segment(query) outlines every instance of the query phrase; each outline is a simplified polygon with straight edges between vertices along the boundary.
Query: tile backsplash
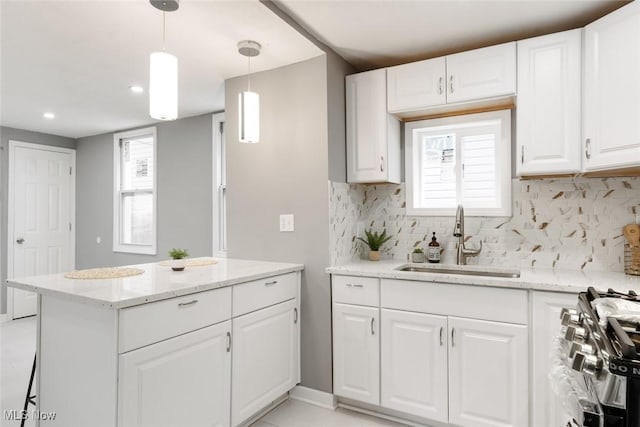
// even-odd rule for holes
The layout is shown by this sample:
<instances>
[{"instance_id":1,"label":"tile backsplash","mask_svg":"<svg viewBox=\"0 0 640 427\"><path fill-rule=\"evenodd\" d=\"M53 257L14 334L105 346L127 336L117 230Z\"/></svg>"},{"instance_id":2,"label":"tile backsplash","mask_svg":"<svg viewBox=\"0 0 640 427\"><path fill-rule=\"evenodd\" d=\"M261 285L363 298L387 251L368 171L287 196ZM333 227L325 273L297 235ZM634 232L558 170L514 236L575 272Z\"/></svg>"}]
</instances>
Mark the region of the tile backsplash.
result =
<instances>
[{"instance_id":1,"label":"tile backsplash","mask_svg":"<svg viewBox=\"0 0 640 427\"><path fill-rule=\"evenodd\" d=\"M515 179L512 184L512 217L467 217L465 223L468 247L477 247L482 240L483 248L479 257L469 259L469 264L578 269L598 271L623 271L623 243L622 226L635 221L640 212L640 177L612 178L585 178L581 177L522 181ZM385 230L395 237L382 247L383 258L405 261L415 246L426 248L434 231L443 248L442 263L455 263L457 238L452 237L455 217L431 217L409 216L405 213L405 184L362 185L331 182L330 187L330 207L331 211L330 234L332 265L339 265L367 255L367 247L355 238L364 234L364 229Z\"/></svg>"}]
</instances>

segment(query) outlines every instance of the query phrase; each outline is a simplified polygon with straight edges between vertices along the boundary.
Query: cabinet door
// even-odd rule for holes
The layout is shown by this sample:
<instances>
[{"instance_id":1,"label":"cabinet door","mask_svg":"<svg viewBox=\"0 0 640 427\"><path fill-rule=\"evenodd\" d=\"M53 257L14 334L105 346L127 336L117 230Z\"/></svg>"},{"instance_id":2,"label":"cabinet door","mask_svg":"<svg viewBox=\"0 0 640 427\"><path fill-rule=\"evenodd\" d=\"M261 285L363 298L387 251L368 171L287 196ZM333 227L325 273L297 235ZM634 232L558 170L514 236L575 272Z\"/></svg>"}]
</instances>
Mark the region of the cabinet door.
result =
<instances>
[{"instance_id":1,"label":"cabinet door","mask_svg":"<svg viewBox=\"0 0 640 427\"><path fill-rule=\"evenodd\" d=\"M582 29L569 31L525 40L518 42L518 61L517 140L517 175L571 173L579 172L581 168L581 48Z\"/></svg>"},{"instance_id":2,"label":"cabinet door","mask_svg":"<svg viewBox=\"0 0 640 427\"><path fill-rule=\"evenodd\" d=\"M447 103L457 102L515 94L516 88L516 46L515 42L504 44L446 56L447 76Z\"/></svg>"},{"instance_id":3,"label":"cabinet door","mask_svg":"<svg viewBox=\"0 0 640 427\"><path fill-rule=\"evenodd\" d=\"M298 372L298 317L296 300L290 300L279 304L238 317L233 319L232 416L232 425L237 426L299 383Z\"/></svg>"},{"instance_id":4,"label":"cabinet door","mask_svg":"<svg viewBox=\"0 0 640 427\"><path fill-rule=\"evenodd\" d=\"M526 326L450 317L448 321L450 331L449 362L449 422L458 426L475 427L528 427L528 335Z\"/></svg>"},{"instance_id":5,"label":"cabinet door","mask_svg":"<svg viewBox=\"0 0 640 427\"><path fill-rule=\"evenodd\" d=\"M129 427L196 426L209 427L229 427L230 409L230 392L231 358L229 337L231 322L227 321L123 354L119 356L119 418L118 425Z\"/></svg>"},{"instance_id":6,"label":"cabinet door","mask_svg":"<svg viewBox=\"0 0 640 427\"><path fill-rule=\"evenodd\" d=\"M640 106L640 73L640 2L634 2L623 7L585 27L584 113L585 165L586 170L606 169L640 165L640 122L639 118Z\"/></svg>"},{"instance_id":7,"label":"cabinet door","mask_svg":"<svg viewBox=\"0 0 640 427\"><path fill-rule=\"evenodd\" d=\"M386 69L379 69L371 71L347 76L346 81L347 176L349 182L357 183L362 182L400 182L400 161L399 122L387 115L386 88Z\"/></svg>"},{"instance_id":8,"label":"cabinet door","mask_svg":"<svg viewBox=\"0 0 640 427\"><path fill-rule=\"evenodd\" d=\"M447 317L384 309L381 313L381 406L418 416L444 422L448 421L447 362Z\"/></svg>"},{"instance_id":9,"label":"cabinet door","mask_svg":"<svg viewBox=\"0 0 640 427\"><path fill-rule=\"evenodd\" d=\"M563 417L563 409L561 404L555 397L548 375L551 370L550 357L553 346L553 342L560 332L560 313L562 308L575 308L577 301L577 295L552 292L533 292L532 323L532 353L531 370L533 383L532 388L532 406L533 426L560 426L566 424L566 417Z\"/></svg>"},{"instance_id":10,"label":"cabinet door","mask_svg":"<svg viewBox=\"0 0 640 427\"><path fill-rule=\"evenodd\" d=\"M402 112L446 104L445 83L446 73L445 57L415 62L387 68L387 106L390 113Z\"/></svg>"},{"instance_id":11,"label":"cabinet door","mask_svg":"<svg viewBox=\"0 0 640 427\"><path fill-rule=\"evenodd\" d=\"M333 309L334 394L363 402L380 405L380 392L379 388L380 372L379 312L378 308L341 304L335 303Z\"/></svg>"}]
</instances>

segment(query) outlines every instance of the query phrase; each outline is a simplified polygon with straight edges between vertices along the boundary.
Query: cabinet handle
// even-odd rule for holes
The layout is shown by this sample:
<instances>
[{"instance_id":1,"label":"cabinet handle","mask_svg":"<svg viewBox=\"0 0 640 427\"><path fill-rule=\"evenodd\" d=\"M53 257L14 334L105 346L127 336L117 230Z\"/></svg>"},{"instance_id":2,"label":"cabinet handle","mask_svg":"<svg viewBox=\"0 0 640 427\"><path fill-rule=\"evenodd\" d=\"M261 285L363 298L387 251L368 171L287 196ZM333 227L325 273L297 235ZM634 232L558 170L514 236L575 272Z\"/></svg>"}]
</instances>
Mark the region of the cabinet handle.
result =
<instances>
[{"instance_id":1,"label":"cabinet handle","mask_svg":"<svg viewBox=\"0 0 640 427\"><path fill-rule=\"evenodd\" d=\"M454 91L454 74L450 75L449 82L450 93L453 93Z\"/></svg>"},{"instance_id":2,"label":"cabinet handle","mask_svg":"<svg viewBox=\"0 0 640 427\"><path fill-rule=\"evenodd\" d=\"M441 326L439 335L440 339L440 346L443 346L443 327L442 328Z\"/></svg>"},{"instance_id":3,"label":"cabinet handle","mask_svg":"<svg viewBox=\"0 0 640 427\"><path fill-rule=\"evenodd\" d=\"M455 328L452 328L451 337L451 346L454 347L455 345Z\"/></svg>"},{"instance_id":4,"label":"cabinet handle","mask_svg":"<svg viewBox=\"0 0 640 427\"><path fill-rule=\"evenodd\" d=\"M297 324L298 320L298 312L297 308L294 308L294 324Z\"/></svg>"},{"instance_id":5,"label":"cabinet handle","mask_svg":"<svg viewBox=\"0 0 640 427\"><path fill-rule=\"evenodd\" d=\"M355 284L347 283L346 286L348 287L363 288L363 285L361 284Z\"/></svg>"},{"instance_id":6,"label":"cabinet handle","mask_svg":"<svg viewBox=\"0 0 640 427\"><path fill-rule=\"evenodd\" d=\"M586 159L590 159L591 155L591 142L590 138L588 138L586 139L585 150L585 155Z\"/></svg>"},{"instance_id":7,"label":"cabinet handle","mask_svg":"<svg viewBox=\"0 0 640 427\"><path fill-rule=\"evenodd\" d=\"M229 332L226 333L227 337L227 346L226 351L229 352L230 352L231 348L231 333Z\"/></svg>"},{"instance_id":8,"label":"cabinet handle","mask_svg":"<svg viewBox=\"0 0 640 427\"><path fill-rule=\"evenodd\" d=\"M374 335L375 335L374 324L375 318L371 318L371 334Z\"/></svg>"},{"instance_id":9,"label":"cabinet handle","mask_svg":"<svg viewBox=\"0 0 640 427\"><path fill-rule=\"evenodd\" d=\"M382 155L380 158L380 171L383 172L384 172L384 159Z\"/></svg>"},{"instance_id":10,"label":"cabinet handle","mask_svg":"<svg viewBox=\"0 0 640 427\"><path fill-rule=\"evenodd\" d=\"M277 284L278 282L279 281L275 280L270 282L265 282L265 286L271 286Z\"/></svg>"},{"instance_id":11,"label":"cabinet handle","mask_svg":"<svg viewBox=\"0 0 640 427\"><path fill-rule=\"evenodd\" d=\"M521 164L524 164L524 156L525 148L524 144L521 148Z\"/></svg>"},{"instance_id":12,"label":"cabinet handle","mask_svg":"<svg viewBox=\"0 0 640 427\"><path fill-rule=\"evenodd\" d=\"M197 303L198 303L198 299L187 302L179 303L178 306L180 307L184 307L193 305Z\"/></svg>"},{"instance_id":13,"label":"cabinet handle","mask_svg":"<svg viewBox=\"0 0 640 427\"><path fill-rule=\"evenodd\" d=\"M441 95L443 94L444 86L444 78L442 75L439 79L439 85L438 94Z\"/></svg>"}]
</instances>

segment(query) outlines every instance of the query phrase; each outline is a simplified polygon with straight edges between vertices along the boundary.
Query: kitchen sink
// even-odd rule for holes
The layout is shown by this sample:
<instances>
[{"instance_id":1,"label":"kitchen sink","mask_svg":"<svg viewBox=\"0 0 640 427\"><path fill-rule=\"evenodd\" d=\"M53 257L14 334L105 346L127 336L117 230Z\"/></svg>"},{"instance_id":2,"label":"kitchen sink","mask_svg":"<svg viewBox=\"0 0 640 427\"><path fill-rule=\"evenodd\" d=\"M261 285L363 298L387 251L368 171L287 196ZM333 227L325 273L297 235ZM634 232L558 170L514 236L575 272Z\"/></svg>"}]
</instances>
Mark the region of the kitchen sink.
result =
<instances>
[{"instance_id":1,"label":"kitchen sink","mask_svg":"<svg viewBox=\"0 0 640 427\"><path fill-rule=\"evenodd\" d=\"M424 266L417 266L412 264L410 265L403 265L395 269L398 271L415 272L442 274L452 274L487 277L510 278L519 278L521 273L517 270L493 269L482 268L470 266L448 267Z\"/></svg>"}]
</instances>

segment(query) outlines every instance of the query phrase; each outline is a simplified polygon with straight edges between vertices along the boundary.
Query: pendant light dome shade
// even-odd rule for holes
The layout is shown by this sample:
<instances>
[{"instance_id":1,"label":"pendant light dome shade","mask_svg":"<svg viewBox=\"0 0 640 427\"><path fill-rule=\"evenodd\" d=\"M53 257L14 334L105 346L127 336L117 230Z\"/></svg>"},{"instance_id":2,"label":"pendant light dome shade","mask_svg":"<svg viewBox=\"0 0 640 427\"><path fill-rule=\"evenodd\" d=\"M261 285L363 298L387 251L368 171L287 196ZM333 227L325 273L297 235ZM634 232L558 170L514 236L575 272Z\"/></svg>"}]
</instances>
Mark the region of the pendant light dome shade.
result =
<instances>
[{"instance_id":1,"label":"pendant light dome shade","mask_svg":"<svg viewBox=\"0 0 640 427\"><path fill-rule=\"evenodd\" d=\"M259 107L259 94L254 92L244 91L239 94L239 138L240 142L249 143L258 143L259 141L260 120Z\"/></svg>"},{"instance_id":2,"label":"pendant light dome shade","mask_svg":"<svg viewBox=\"0 0 640 427\"><path fill-rule=\"evenodd\" d=\"M175 120L178 115L177 109L178 101L178 62L176 57L166 52L155 52L150 54L150 74L149 91L150 113L150 117L160 120Z\"/></svg>"}]
</instances>

